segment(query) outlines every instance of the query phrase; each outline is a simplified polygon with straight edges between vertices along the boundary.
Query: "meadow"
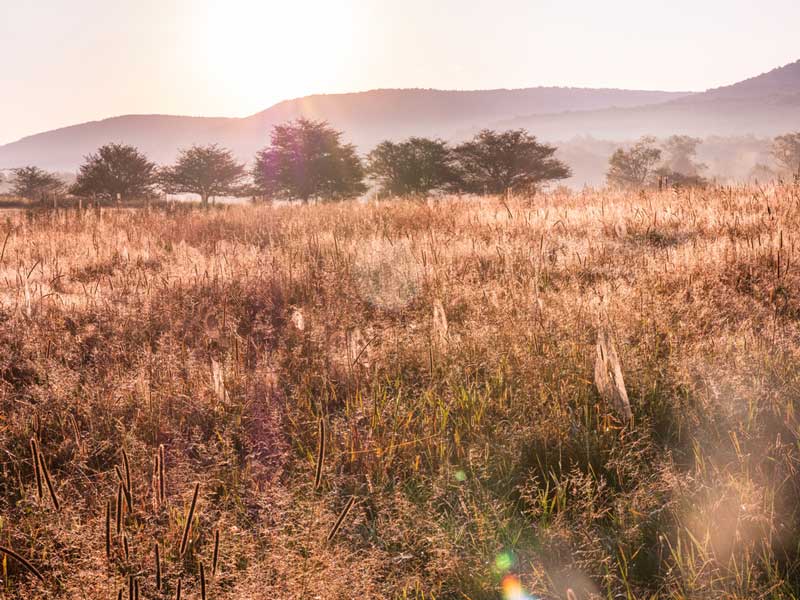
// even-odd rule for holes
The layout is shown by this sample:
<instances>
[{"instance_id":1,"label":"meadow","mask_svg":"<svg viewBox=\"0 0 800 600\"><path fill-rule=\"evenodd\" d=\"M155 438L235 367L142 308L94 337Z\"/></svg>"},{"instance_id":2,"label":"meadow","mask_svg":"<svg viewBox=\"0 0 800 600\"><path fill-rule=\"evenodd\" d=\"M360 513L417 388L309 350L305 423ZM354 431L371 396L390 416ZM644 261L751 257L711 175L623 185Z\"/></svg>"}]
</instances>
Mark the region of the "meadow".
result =
<instances>
[{"instance_id":1,"label":"meadow","mask_svg":"<svg viewBox=\"0 0 800 600\"><path fill-rule=\"evenodd\" d=\"M559 190L534 196L213 207L205 211L181 203L138 208L20 210L0 216L0 546L16 553L1 560L1 598L177 598L218 600L305 598L333 599L716 598L800 598L800 283L797 242L800 234L800 186L777 184L643 192ZM617 355L632 414L631 423L598 387L595 370L600 334Z\"/></svg>"}]
</instances>

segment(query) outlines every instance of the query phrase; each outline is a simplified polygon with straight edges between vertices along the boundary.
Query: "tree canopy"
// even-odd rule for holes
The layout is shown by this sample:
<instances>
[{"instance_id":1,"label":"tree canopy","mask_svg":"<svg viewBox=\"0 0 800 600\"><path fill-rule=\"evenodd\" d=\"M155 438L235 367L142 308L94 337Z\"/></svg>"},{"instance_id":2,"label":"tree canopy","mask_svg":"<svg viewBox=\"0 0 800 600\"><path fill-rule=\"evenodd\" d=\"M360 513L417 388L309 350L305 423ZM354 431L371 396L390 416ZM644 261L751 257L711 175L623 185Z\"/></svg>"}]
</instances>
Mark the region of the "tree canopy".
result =
<instances>
[{"instance_id":1,"label":"tree canopy","mask_svg":"<svg viewBox=\"0 0 800 600\"><path fill-rule=\"evenodd\" d=\"M772 153L781 170L782 170L800 178L800 131L775 137L772 147Z\"/></svg>"},{"instance_id":2,"label":"tree canopy","mask_svg":"<svg viewBox=\"0 0 800 600\"><path fill-rule=\"evenodd\" d=\"M385 141L378 145L367 157L367 174L379 184L381 194L397 196L416 195L425 195L435 191L444 190L454 182L454 172L450 150L444 141L418 137L412 137L403 142Z\"/></svg>"},{"instance_id":3,"label":"tree canopy","mask_svg":"<svg viewBox=\"0 0 800 600\"><path fill-rule=\"evenodd\" d=\"M616 150L609 160L609 169L606 176L609 185L620 187L642 187L648 184L649 180L661 158L662 153L660 149L655 146L656 141L654 137L647 136L642 138L628 150L620 148Z\"/></svg>"},{"instance_id":4,"label":"tree canopy","mask_svg":"<svg viewBox=\"0 0 800 600\"><path fill-rule=\"evenodd\" d=\"M701 174L708 166L696 160L697 147L702 143L701 139L683 135L673 135L664 141L661 148L657 147L655 137L645 136L627 150L621 148L616 150L609 160L609 168L606 174L608 185L625 188L639 188L658 185L668 185L673 187L702 186L708 183Z\"/></svg>"},{"instance_id":5,"label":"tree canopy","mask_svg":"<svg viewBox=\"0 0 800 600\"><path fill-rule=\"evenodd\" d=\"M434 191L444 190L453 183L454 178L451 151L443 140L412 137L402 142L383 141L367 156L367 173L379 186L381 194L394 196L415 195L426 195Z\"/></svg>"},{"instance_id":6,"label":"tree canopy","mask_svg":"<svg viewBox=\"0 0 800 600\"><path fill-rule=\"evenodd\" d=\"M35 166L27 166L12 170L11 190L14 195L31 200L40 202L45 200L49 196L61 193L64 187L64 182L56 175L43 170Z\"/></svg>"},{"instance_id":7,"label":"tree canopy","mask_svg":"<svg viewBox=\"0 0 800 600\"><path fill-rule=\"evenodd\" d=\"M156 166L151 162L133 146L118 144L108 144L98 149L97 153L87 156L84 163L80 168L76 183L70 188L73 194L81 196L95 196L105 199L119 199L123 201L149 195L155 182Z\"/></svg>"},{"instance_id":8,"label":"tree canopy","mask_svg":"<svg viewBox=\"0 0 800 600\"><path fill-rule=\"evenodd\" d=\"M521 129L501 132L486 129L477 134L473 139L458 146L452 151L458 179L456 186L461 191L472 193L502 194L510 190L516 192L527 192L535 190L539 185L550 181L568 178L571 174L569 167L554 156L557 149L552 146L538 142L536 137Z\"/></svg>"},{"instance_id":9,"label":"tree canopy","mask_svg":"<svg viewBox=\"0 0 800 600\"><path fill-rule=\"evenodd\" d=\"M356 197L364 193L367 189L363 182L365 172L354 146L341 141L342 134L323 121L315 121L302 118L295 121L275 126L271 132L270 145L257 154L253 174L254 185L266 196L282 199L299 199L305 201L316 199L336 200Z\"/></svg>"},{"instance_id":10,"label":"tree canopy","mask_svg":"<svg viewBox=\"0 0 800 600\"><path fill-rule=\"evenodd\" d=\"M239 186L245 176L245 166L236 161L231 151L214 144L205 146L196 145L181 151L176 162L173 166L162 168L158 175L159 182L165 192L174 194L187 193L199 194L203 205L208 205L209 198L221 196L236 195L239 190Z\"/></svg>"},{"instance_id":11,"label":"tree canopy","mask_svg":"<svg viewBox=\"0 0 800 600\"><path fill-rule=\"evenodd\" d=\"M664 167L673 173L679 174L688 178L699 178L702 172L708 169L707 165L696 160L698 146L702 143L702 139L685 135L673 135L666 140L663 145L663 149L666 156Z\"/></svg>"}]
</instances>

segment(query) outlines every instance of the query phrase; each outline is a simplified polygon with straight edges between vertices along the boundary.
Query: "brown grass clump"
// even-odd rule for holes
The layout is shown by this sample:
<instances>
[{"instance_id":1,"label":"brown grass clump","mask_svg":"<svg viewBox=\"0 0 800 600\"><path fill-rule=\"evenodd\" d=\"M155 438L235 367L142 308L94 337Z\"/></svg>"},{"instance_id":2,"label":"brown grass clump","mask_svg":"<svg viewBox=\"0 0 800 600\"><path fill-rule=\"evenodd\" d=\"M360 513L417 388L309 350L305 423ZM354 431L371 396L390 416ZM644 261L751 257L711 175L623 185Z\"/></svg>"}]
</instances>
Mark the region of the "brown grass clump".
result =
<instances>
[{"instance_id":1,"label":"brown grass clump","mask_svg":"<svg viewBox=\"0 0 800 600\"><path fill-rule=\"evenodd\" d=\"M530 198L448 198L427 202L396 200L298 206L232 206L200 212L177 204L150 208L9 212L0 223L0 532L0 542L39 571L6 554L0 597L18 599L141 597L234 600L277 598L497 599L504 589L541 598L797 599L800 586L800 276L796 252L800 225L800 189L790 185L635 193L612 191L554 192Z\"/></svg>"}]
</instances>

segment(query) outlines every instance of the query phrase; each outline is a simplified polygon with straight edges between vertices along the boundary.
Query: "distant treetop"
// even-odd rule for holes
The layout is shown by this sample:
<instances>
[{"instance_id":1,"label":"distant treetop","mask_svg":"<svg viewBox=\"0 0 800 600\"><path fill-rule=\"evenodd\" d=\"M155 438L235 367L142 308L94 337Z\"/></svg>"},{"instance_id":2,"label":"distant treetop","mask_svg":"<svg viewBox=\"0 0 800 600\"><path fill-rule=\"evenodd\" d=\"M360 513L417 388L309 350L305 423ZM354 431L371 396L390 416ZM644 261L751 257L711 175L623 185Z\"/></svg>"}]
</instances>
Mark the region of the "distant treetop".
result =
<instances>
[{"instance_id":1,"label":"distant treetop","mask_svg":"<svg viewBox=\"0 0 800 600\"><path fill-rule=\"evenodd\" d=\"M502 194L511 191L518 193L534 191L540 186L548 182L567 178L571 176L570 168L554 156L558 148L537 141L536 137L521 129L499 132L486 129L477 134L472 140L465 142L454 149L453 155L458 177L457 187L461 191L472 193Z\"/></svg>"},{"instance_id":2,"label":"distant treetop","mask_svg":"<svg viewBox=\"0 0 800 600\"><path fill-rule=\"evenodd\" d=\"M175 165L161 169L158 175L159 183L166 193L193 193L199 195L204 206L208 204L210 198L222 196L236 195L246 174L244 165L237 162L231 151L213 144L204 146L195 145L181 151Z\"/></svg>"},{"instance_id":3,"label":"distant treetop","mask_svg":"<svg viewBox=\"0 0 800 600\"><path fill-rule=\"evenodd\" d=\"M98 149L96 153L87 156L84 163L81 167L75 184L71 188L71 193L80 196L96 196L103 199L124 201L150 195L155 182L156 166L133 146L120 144L108 144Z\"/></svg>"},{"instance_id":4,"label":"distant treetop","mask_svg":"<svg viewBox=\"0 0 800 600\"><path fill-rule=\"evenodd\" d=\"M13 176L11 180L11 191L14 195L34 201L43 202L50 196L61 194L64 188L64 182L56 175L45 171L35 166L28 166L12 170Z\"/></svg>"},{"instance_id":5,"label":"distant treetop","mask_svg":"<svg viewBox=\"0 0 800 600\"><path fill-rule=\"evenodd\" d=\"M275 126L271 132L270 145L259 152L252 172L254 184L265 196L281 199L299 199L305 201L313 199L333 200L357 197L368 190L363 181L364 169L353 145L342 143L341 138L342 134L323 121L315 121L302 118L291 122Z\"/></svg>"},{"instance_id":6,"label":"distant treetop","mask_svg":"<svg viewBox=\"0 0 800 600\"><path fill-rule=\"evenodd\" d=\"M451 151L444 141L417 137L413 137L403 142L383 141L367 157L367 173L378 184L380 193L384 195L397 196L415 195L419 196L426 195L434 191L442 191L448 189L454 182L456 178Z\"/></svg>"}]
</instances>

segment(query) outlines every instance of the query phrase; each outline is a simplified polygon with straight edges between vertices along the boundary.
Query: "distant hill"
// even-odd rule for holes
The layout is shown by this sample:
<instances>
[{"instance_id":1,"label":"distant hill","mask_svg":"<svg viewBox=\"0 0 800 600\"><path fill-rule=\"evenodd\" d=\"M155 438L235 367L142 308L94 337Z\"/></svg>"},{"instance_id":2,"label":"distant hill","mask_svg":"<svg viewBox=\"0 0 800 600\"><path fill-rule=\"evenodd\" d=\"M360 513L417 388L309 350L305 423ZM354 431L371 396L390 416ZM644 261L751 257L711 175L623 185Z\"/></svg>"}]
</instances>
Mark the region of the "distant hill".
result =
<instances>
[{"instance_id":1,"label":"distant hill","mask_svg":"<svg viewBox=\"0 0 800 600\"><path fill-rule=\"evenodd\" d=\"M646 106L565 112L557 115L532 114L526 117L501 121L497 125L502 128L523 127L535 132L544 139L559 140L579 135L589 135L602 138L622 140L634 138L647 134L662 136L680 133L703 137L719 135L726 136L754 135L770 137L787 131L800 129L800 60L759 76L728 86L712 89L705 92Z\"/></svg>"},{"instance_id":2,"label":"distant hill","mask_svg":"<svg viewBox=\"0 0 800 600\"><path fill-rule=\"evenodd\" d=\"M800 94L800 60L734 84L709 90L705 93L696 95L693 101L757 99L767 97L783 98L787 100L797 102Z\"/></svg>"},{"instance_id":3,"label":"distant hill","mask_svg":"<svg viewBox=\"0 0 800 600\"><path fill-rule=\"evenodd\" d=\"M158 163L171 162L179 148L195 143L219 143L232 149L243 160L250 160L256 151L267 144L269 130L277 123L302 116L326 120L345 132L345 137L365 153L384 139L398 139L413 135L437 136L452 139L473 129L532 113L551 114L566 110L581 111L652 104L685 97L686 93L567 88L532 88L515 90L465 91L411 90L377 90L358 93L309 96L279 103L266 110L245 118L216 118L152 115L121 116L40 133L0 147L0 169L33 164L49 169L74 170L82 161L82 157L107 142L123 142L135 145Z\"/></svg>"}]
</instances>

